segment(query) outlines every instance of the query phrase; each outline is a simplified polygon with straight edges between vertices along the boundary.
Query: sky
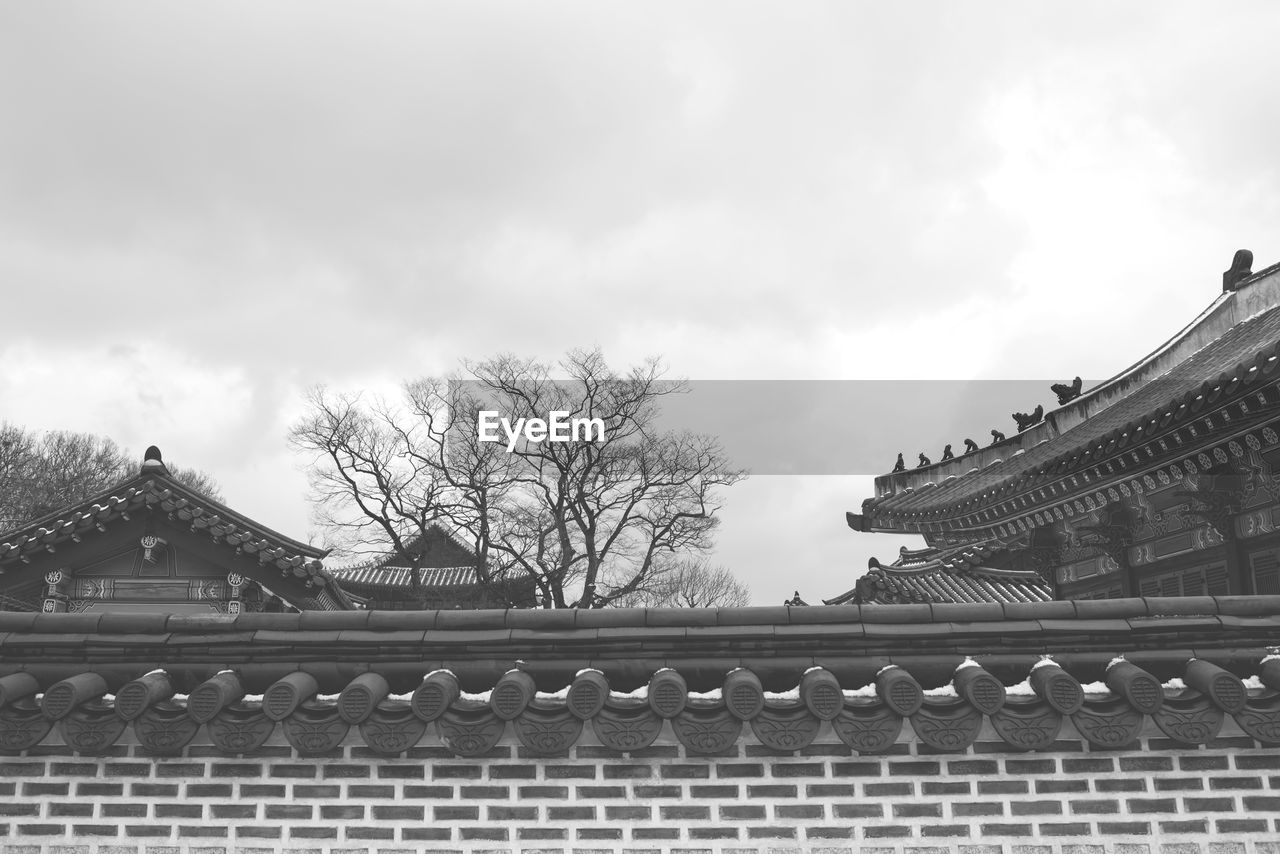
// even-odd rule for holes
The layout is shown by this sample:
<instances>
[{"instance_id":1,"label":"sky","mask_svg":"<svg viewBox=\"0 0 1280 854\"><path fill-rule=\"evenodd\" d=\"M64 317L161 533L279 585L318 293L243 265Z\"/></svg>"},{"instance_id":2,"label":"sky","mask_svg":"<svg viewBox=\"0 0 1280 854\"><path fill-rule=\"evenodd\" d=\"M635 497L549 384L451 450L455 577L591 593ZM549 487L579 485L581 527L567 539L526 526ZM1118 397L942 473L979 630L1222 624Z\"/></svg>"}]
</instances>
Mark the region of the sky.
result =
<instances>
[{"instance_id":1,"label":"sky","mask_svg":"<svg viewBox=\"0 0 1280 854\"><path fill-rule=\"evenodd\" d=\"M233 508L299 540L312 535L303 460L284 441L310 386L393 393L399 383L503 352L553 361L571 347L599 347L618 369L660 355L675 375L698 381L955 381L1044 381L1043 400L1027 399L1024 382L961 425L946 393L904 408L876 398L838 422L780 429L779 446L823 443L840 474L760 474L726 492L715 562L732 567L764 605L800 592L810 602L849 590L872 556L888 561L908 539L851 532L844 524L895 459L1013 424L1007 413L1052 403L1048 382L1112 376L1170 337L1213 300L1235 249L1253 249L1256 270L1280 260L1280 115L1276 4L1159 2L657 3L0 2L0 280L7 322L0 340L0 419L32 428L91 430L140 452L155 443L169 461L212 473Z\"/></svg>"}]
</instances>

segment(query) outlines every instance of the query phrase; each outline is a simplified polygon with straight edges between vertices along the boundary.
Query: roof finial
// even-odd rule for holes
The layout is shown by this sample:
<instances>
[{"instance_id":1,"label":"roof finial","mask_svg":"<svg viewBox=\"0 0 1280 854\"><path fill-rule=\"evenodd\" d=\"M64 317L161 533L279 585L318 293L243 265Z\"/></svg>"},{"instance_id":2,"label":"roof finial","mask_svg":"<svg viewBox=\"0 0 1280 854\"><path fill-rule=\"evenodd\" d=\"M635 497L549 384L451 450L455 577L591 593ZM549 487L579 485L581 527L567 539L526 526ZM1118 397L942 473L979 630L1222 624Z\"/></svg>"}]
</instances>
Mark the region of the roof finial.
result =
<instances>
[{"instance_id":1,"label":"roof finial","mask_svg":"<svg viewBox=\"0 0 1280 854\"><path fill-rule=\"evenodd\" d=\"M1240 282L1252 274L1253 253L1246 249L1236 251L1230 268L1223 273L1223 291L1227 292L1236 290Z\"/></svg>"},{"instance_id":2,"label":"roof finial","mask_svg":"<svg viewBox=\"0 0 1280 854\"><path fill-rule=\"evenodd\" d=\"M163 461L161 452L157 446L153 445L147 448L144 454L144 459L142 465L142 472L153 472L168 475L169 472Z\"/></svg>"}]
</instances>

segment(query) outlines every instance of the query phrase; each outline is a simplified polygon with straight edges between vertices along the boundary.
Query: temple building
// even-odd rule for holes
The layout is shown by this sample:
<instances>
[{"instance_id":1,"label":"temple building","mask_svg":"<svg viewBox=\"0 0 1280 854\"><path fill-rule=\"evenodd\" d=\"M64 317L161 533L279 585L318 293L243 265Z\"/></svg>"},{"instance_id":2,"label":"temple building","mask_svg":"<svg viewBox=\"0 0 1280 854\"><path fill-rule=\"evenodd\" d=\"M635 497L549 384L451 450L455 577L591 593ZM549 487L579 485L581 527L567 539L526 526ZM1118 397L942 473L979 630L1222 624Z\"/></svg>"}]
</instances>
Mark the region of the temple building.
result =
<instances>
[{"instance_id":1,"label":"temple building","mask_svg":"<svg viewBox=\"0 0 1280 854\"><path fill-rule=\"evenodd\" d=\"M0 610L38 610L45 613L88 612L186 614L237 614L245 611L350 610L356 606L321 563L326 552L284 536L181 484L171 476L157 448L149 448L138 473L100 494L0 535Z\"/></svg>"},{"instance_id":2,"label":"temple building","mask_svg":"<svg viewBox=\"0 0 1280 854\"><path fill-rule=\"evenodd\" d=\"M1015 417L1019 431L986 447L914 469L903 467L875 479L875 495L846 520L857 531L923 535L927 549L906 553L890 567L874 562L868 580L835 601L968 601L966 595L999 602L1041 597L1032 574L1038 575L1054 599L1280 593L1280 295L1280 264L1253 274L1251 253L1242 250L1224 276L1222 292L1197 318L1153 352L1109 380L1081 392L1080 383L1054 385L1060 406Z\"/></svg>"},{"instance_id":3,"label":"temple building","mask_svg":"<svg viewBox=\"0 0 1280 854\"><path fill-rule=\"evenodd\" d=\"M477 555L459 536L440 523L433 523L407 544L405 551L416 560L419 575L418 584L415 589L411 561L403 555L393 552L360 563L333 567L332 572L344 588L362 607L391 610L532 607L536 604L533 579L513 585L480 584Z\"/></svg>"}]
</instances>

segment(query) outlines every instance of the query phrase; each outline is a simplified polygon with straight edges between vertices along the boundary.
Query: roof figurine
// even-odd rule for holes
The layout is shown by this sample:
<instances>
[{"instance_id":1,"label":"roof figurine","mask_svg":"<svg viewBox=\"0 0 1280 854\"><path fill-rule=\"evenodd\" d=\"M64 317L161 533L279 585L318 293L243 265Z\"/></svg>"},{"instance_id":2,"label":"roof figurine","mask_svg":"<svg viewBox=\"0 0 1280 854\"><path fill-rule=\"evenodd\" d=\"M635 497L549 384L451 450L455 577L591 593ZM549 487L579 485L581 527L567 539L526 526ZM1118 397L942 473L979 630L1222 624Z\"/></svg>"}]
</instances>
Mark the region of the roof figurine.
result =
<instances>
[{"instance_id":1,"label":"roof figurine","mask_svg":"<svg viewBox=\"0 0 1280 854\"><path fill-rule=\"evenodd\" d=\"M952 450L952 444L947 444L944 449L941 459L943 461L949 460L954 458L954 454Z\"/></svg>"},{"instance_id":2,"label":"roof figurine","mask_svg":"<svg viewBox=\"0 0 1280 854\"><path fill-rule=\"evenodd\" d=\"M919 462L916 468L922 468L931 465L931 460L922 452L918 454Z\"/></svg>"},{"instance_id":3,"label":"roof figurine","mask_svg":"<svg viewBox=\"0 0 1280 854\"><path fill-rule=\"evenodd\" d=\"M1236 290L1240 282L1252 275L1251 269L1253 261L1253 255L1251 251L1246 249L1241 249L1235 253L1229 269L1223 273L1223 293Z\"/></svg>"},{"instance_id":4,"label":"roof figurine","mask_svg":"<svg viewBox=\"0 0 1280 854\"><path fill-rule=\"evenodd\" d=\"M796 590L792 598L784 600L783 605L793 607L807 607L809 604L801 596L798 590Z\"/></svg>"},{"instance_id":5,"label":"roof figurine","mask_svg":"<svg viewBox=\"0 0 1280 854\"><path fill-rule=\"evenodd\" d=\"M975 442L970 438L965 438L964 441L965 449L964 453L965 455L976 452L980 449L976 442Z\"/></svg>"},{"instance_id":6,"label":"roof figurine","mask_svg":"<svg viewBox=\"0 0 1280 854\"><path fill-rule=\"evenodd\" d=\"M1035 409L1030 413L1023 413L1017 412L1011 414L1016 423L1018 432L1023 432L1043 419L1044 409L1042 405L1037 405Z\"/></svg>"},{"instance_id":7,"label":"roof figurine","mask_svg":"<svg viewBox=\"0 0 1280 854\"><path fill-rule=\"evenodd\" d=\"M1056 383L1049 386L1057 397L1058 403L1061 406L1080 396L1082 387L1082 379L1078 375L1070 384Z\"/></svg>"},{"instance_id":8,"label":"roof figurine","mask_svg":"<svg viewBox=\"0 0 1280 854\"><path fill-rule=\"evenodd\" d=\"M892 472L896 473L905 471L905 463L902 452L899 452Z\"/></svg>"},{"instance_id":9,"label":"roof figurine","mask_svg":"<svg viewBox=\"0 0 1280 854\"><path fill-rule=\"evenodd\" d=\"M990 432L993 440L991 444L994 445L1006 440L1005 434L993 428Z\"/></svg>"}]
</instances>

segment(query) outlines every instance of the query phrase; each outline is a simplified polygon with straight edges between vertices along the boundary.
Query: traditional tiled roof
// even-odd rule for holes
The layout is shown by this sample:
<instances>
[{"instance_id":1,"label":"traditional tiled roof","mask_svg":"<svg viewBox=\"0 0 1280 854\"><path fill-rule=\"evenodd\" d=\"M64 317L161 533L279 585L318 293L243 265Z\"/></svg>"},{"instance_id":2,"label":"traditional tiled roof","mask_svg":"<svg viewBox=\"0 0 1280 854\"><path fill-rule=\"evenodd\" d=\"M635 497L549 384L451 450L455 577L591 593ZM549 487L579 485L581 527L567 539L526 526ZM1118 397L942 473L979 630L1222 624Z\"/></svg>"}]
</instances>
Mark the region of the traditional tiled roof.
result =
<instances>
[{"instance_id":1,"label":"traditional tiled roof","mask_svg":"<svg viewBox=\"0 0 1280 854\"><path fill-rule=\"evenodd\" d=\"M860 602L889 604L919 602L959 603L972 602L1017 602L1047 601L1053 598L1049 586L1035 573L977 567L951 571L935 566L911 569L896 569L878 565L860 579L856 587L847 593L826 601L827 604L841 604L845 602Z\"/></svg>"},{"instance_id":2,"label":"traditional tiled roof","mask_svg":"<svg viewBox=\"0 0 1280 854\"><path fill-rule=\"evenodd\" d=\"M130 725L144 749L159 755L181 752L203 725L212 744L231 754L255 753L278 726L299 753L322 754L340 744L353 727L377 754L400 755L427 738L462 756L483 756L509 727L534 754L563 754L590 724L603 747L624 752L646 747L667 724L691 753L715 753L728 749L749 726L764 745L787 752L803 749L825 726L860 753L889 750L906 724L934 751L965 751L988 719L999 737L1018 749L1049 749L1067 721L1096 748L1130 745L1149 716L1168 737L1190 746L1212 740L1229 714L1248 735L1267 745L1280 745L1280 661L1268 654L1280 628L1280 597L1185 597L1101 601L791 608L319 613L219 616L0 614L0 750L28 750L57 729L64 742L85 754L103 753Z\"/></svg>"},{"instance_id":3,"label":"traditional tiled roof","mask_svg":"<svg viewBox=\"0 0 1280 854\"><path fill-rule=\"evenodd\" d=\"M434 521L422 532L414 535L404 544L404 551L411 553L418 549L427 537L438 536L452 545L470 559L470 564L452 567L420 567L422 586L456 586L477 583L475 568L476 557L474 549L446 525ZM389 551L374 556L328 567L337 578L357 584L398 588L410 586L411 578L405 559L399 552Z\"/></svg>"},{"instance_id":4,"label":"traditional tiled roof","mask_svg":"<svg viewBox=\"0 0 1280 854\"><path fill-rule=\"evenodd\" d=\"M1001 552L1003 547L993 544L978 544L944 549L902 550L898 560L888 567L872 557L869 562L869 570L850 591L823 602L828 605L855 603L903 604L917 602L958 603L1047 601L1053 598L1049 584L1035 572L1000 569L982 565L981 561Z\"/></svg>"},{"instance_id":5,"label":"traditional tiled roof","mask_svg":"<svg viewBox=\"0 0 1280 854\"><path fill-rule=\"evenodd\" d=\"M330 570L343 586L353 590L363 587L406 589L412 587L412 569L405 567L374 565L337 568ZM477 574L475 567L449 567L445 568L419 568L420 584L424 587L448 587L473 586L478 583Z\"/></svg>"},{"instance_id":6,"label":"traditional tiled roof","mask_svg":"<svg viewBox=\"0 0 1280 854\"><path fill-rule=\"evenodd\" d=\"M106 531L109 523L145 509L154 509L167 514L175 521L189 525L193 532L207 533L214 543L232 552L256 558L261 566L269 566L316 589L328 607L342 609L354 607L320 561L328 552L284 536L187 487L172 478L158 458L144 462L140 473L78 504L53 513L0 535L0 570L30 562L32 556L84 541Z\"/></svg>"},{"instance_id":7,"label":"traditional tiled roof","mask_svg":"<svg viewBox=\"0 0 1280 854\"><path fill-rule=\"evenodd\" d=\"M964 532L977 539L1018 534L1012 523L1038 509L1060 513L1071 502L1098 499L1097 484L1143 475L1170 461L1180 466L1184 454L1196 455L1203 445L1256 428L1280 416L1280 359L1280 268L1279 264L1248 278L1237 290L1223 294L1197 320L1141 362L1045 416L1042 422L993 446L934 465L876 478L876 496L864 502L861 514L848 514L849 524L857 530Z\"/></svg>"}]
</instances>

